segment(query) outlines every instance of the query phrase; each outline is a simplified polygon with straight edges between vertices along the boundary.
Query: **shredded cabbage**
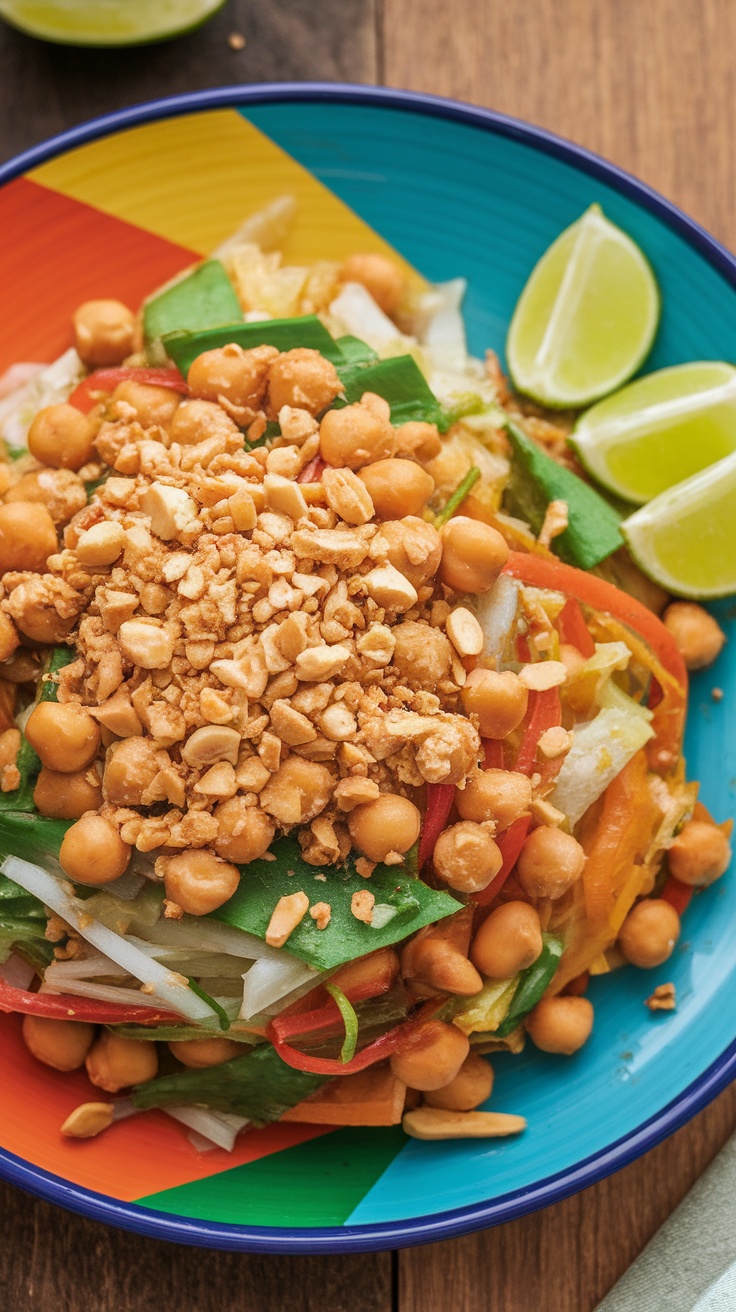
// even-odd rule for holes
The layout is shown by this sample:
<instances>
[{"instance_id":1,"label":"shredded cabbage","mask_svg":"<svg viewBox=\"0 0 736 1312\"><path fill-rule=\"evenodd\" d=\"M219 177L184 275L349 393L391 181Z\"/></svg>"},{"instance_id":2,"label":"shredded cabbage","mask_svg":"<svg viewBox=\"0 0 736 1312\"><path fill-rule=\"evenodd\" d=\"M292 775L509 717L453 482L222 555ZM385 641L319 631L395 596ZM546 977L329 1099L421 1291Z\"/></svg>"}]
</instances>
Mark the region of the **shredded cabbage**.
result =
<instances>
[{"instance_id":1,"label":"shredded cabbage","mask_svg":"<svg viewBox=\"0 0 736 1312\"><path fill-rule=\"evenodd\" d=\"M632 758L655 734L649 722L651 714L620 692L628 705L617 704L603 707L593 719L578 724L573 731L573 744L566 757L549 800L552 805L565 814L572 828Z\"/></svg>"}]
</instances>

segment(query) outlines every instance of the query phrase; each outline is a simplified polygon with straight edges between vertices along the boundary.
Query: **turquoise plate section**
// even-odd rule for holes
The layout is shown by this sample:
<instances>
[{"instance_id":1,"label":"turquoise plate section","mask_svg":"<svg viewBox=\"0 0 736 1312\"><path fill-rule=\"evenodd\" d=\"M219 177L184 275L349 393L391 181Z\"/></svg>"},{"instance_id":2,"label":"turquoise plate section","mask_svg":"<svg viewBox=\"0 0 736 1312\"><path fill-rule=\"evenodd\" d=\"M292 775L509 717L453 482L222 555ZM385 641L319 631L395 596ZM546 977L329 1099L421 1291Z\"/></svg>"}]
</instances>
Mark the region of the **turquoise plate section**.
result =
<instances>
[{"instance_id":1,"label":"turquoise plate section","mask_svg":"<svg viewBox=\"0 0 736 1312\"><path fill-rule=\"evenodd\" d=\"M79 143L153 119L231 104L315 174L432 280L463 276L470 281L466 305L471 349L480 355L489 346L501 352L514 303L532 266L553 239L594 200L643 247L654 268L663 293L663 319L647 369L692 359L736 357L736 264L731 256L664 200L602 161L532 128L468 107L402 93L324 86L274 86L199 93L129 111L67 134L0 170L0 181ZM444 1238L518 1215L584 1187L654 1145L712 1098L736 1074L736 880L729 876L687 910L683 940L672 960L655 972L622 971L593 981L590 995L597 1011L593 1038L583 1051L569 1061L547 1057L529 1048L521 1057L497 1056L493 1108L525 1114L530 1129L514 1141L426 1143L409 1140L341 1228L282 1229L221 1225L168 1216L59 1186L52 1178L16 1160L2 1162L2 1173L24 1186L102 1219L184 1242L250 1250L306 1252L392 1247ZM701 799L721 819L735 813L736 757L733 708L736 703L736 610L729 601L715 608L731 639L715 668L694 678L686 746L689 776L701 780ZM652 1015L643 1003L656 983L676 984L677 1012ZM724 699L716 704L710 691L723 688Z\"/></svg>"}]
</instances>

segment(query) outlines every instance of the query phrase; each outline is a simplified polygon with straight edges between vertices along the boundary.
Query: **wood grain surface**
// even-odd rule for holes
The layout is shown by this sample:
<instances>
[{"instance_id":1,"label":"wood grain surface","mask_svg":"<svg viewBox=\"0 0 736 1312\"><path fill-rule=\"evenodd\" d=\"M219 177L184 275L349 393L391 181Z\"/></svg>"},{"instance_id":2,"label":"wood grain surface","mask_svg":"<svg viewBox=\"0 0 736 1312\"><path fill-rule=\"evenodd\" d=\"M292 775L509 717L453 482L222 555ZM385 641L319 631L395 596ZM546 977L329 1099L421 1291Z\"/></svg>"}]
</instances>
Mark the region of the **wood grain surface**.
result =
<instances>
[{"instance_id":1,"label":"wood grain surface","mask_svg":"<svg viewBox=\"0 0 736 1312\"><path fill-rule=\"evenodd\" d=\"M164 45L122 52L83 52L43 45L0 26L0 156L9 155L88 117L157 96L218 85L281 79L385 82L483 104L549 128L596 150L664 192L729 245L736 248L736 162L731 142L736 85L736 9L731 0L452 0L233 0L201 32ZM730 1089L673 1138L615 1176L553 1208L488 1232L399 1254L284 1259L189 1250L107 1229L0 1185L0 1307L8 1312L357 1312L590 1312L671 1211L736 1126L736 1089ZM246 47L236 53L226 40L233 30L245 35Z\"/></svg>"}]
</instances>

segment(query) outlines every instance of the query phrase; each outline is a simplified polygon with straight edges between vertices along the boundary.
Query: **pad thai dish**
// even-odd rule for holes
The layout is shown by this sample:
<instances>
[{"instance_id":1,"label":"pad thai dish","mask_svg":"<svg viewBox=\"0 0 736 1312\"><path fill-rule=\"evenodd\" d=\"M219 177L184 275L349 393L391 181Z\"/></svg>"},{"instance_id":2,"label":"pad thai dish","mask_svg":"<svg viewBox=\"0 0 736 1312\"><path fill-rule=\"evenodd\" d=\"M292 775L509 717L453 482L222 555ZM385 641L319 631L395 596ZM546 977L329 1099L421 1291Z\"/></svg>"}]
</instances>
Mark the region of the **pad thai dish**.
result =
<instances>
[{"instance_id":1,"label":"pad thai dish","mask_svg":"<svg viewBox=\"0 0 736 1312\"><path fill-rule=\"evenodd\" d=\"M546 411L511 391L495 355L468 356L460 310L463 282L427 286L382 253L295 269L248 230L136 308L103 298L78 306L66 354L50 366L17 364L0 383L0 413L0 1010L19 1013L28 1050L54 1071L88 1070L91 1097L59 1128L70 1137L91 1137L123 1117L162 1107L204 1142L231 1148L237 1134L276 1120L367 1126L399 1124L419 1139L497 1136L523 1131L524 1118L487 1109L494 1077L487 1055L532 1044L543 1053L576 1054L595 1025L588 981L623 966L662 968L675 947L689 896L726 872L731 824L716 824L686 779L682 748L689 668L711 662L724 640L716 621L696 603L671 600L638 570L624 546L617 509L586 479L568 442L573 415ZM654 1010L676 1006L665 968L647 1004Z\"/></svg>"}]
</instances>

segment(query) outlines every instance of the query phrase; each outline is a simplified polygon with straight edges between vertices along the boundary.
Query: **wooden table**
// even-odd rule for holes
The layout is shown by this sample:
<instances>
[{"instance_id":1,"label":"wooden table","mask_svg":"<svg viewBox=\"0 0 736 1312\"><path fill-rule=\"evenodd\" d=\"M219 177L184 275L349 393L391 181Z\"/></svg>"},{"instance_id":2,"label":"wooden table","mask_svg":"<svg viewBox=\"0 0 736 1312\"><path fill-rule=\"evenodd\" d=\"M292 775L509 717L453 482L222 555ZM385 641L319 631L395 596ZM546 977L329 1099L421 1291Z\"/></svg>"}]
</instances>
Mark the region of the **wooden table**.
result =
<instances>
[{"instance_id":1,"label":"wooden table","mask_svg":"<svg viewBox=\"0 0 736 1312\"><path fill-rule=\"evenodd\" d=\"M736 166L732 129L736 80L736 7L728 0L490 0L233 0L206 29L174 43L123 52L86 52L41 45L3 28L0 33L0 151L6 156L91 116L164 94L238 82L296 79L380 82L469 100L538 123L600 152L664 192L726 243L736 247ZM608 1181L541 1213L476 1236L397 1254L283 1259L189 1250L124 1234L78 1218L1 1186L0 1307L16 1312L321 1312L591 1312L736 1127L736 1089L731 1089L672 1139ZM243 51L232 50L226 38L234 31L247 37Z\"/></svg>"}]
</instances>

